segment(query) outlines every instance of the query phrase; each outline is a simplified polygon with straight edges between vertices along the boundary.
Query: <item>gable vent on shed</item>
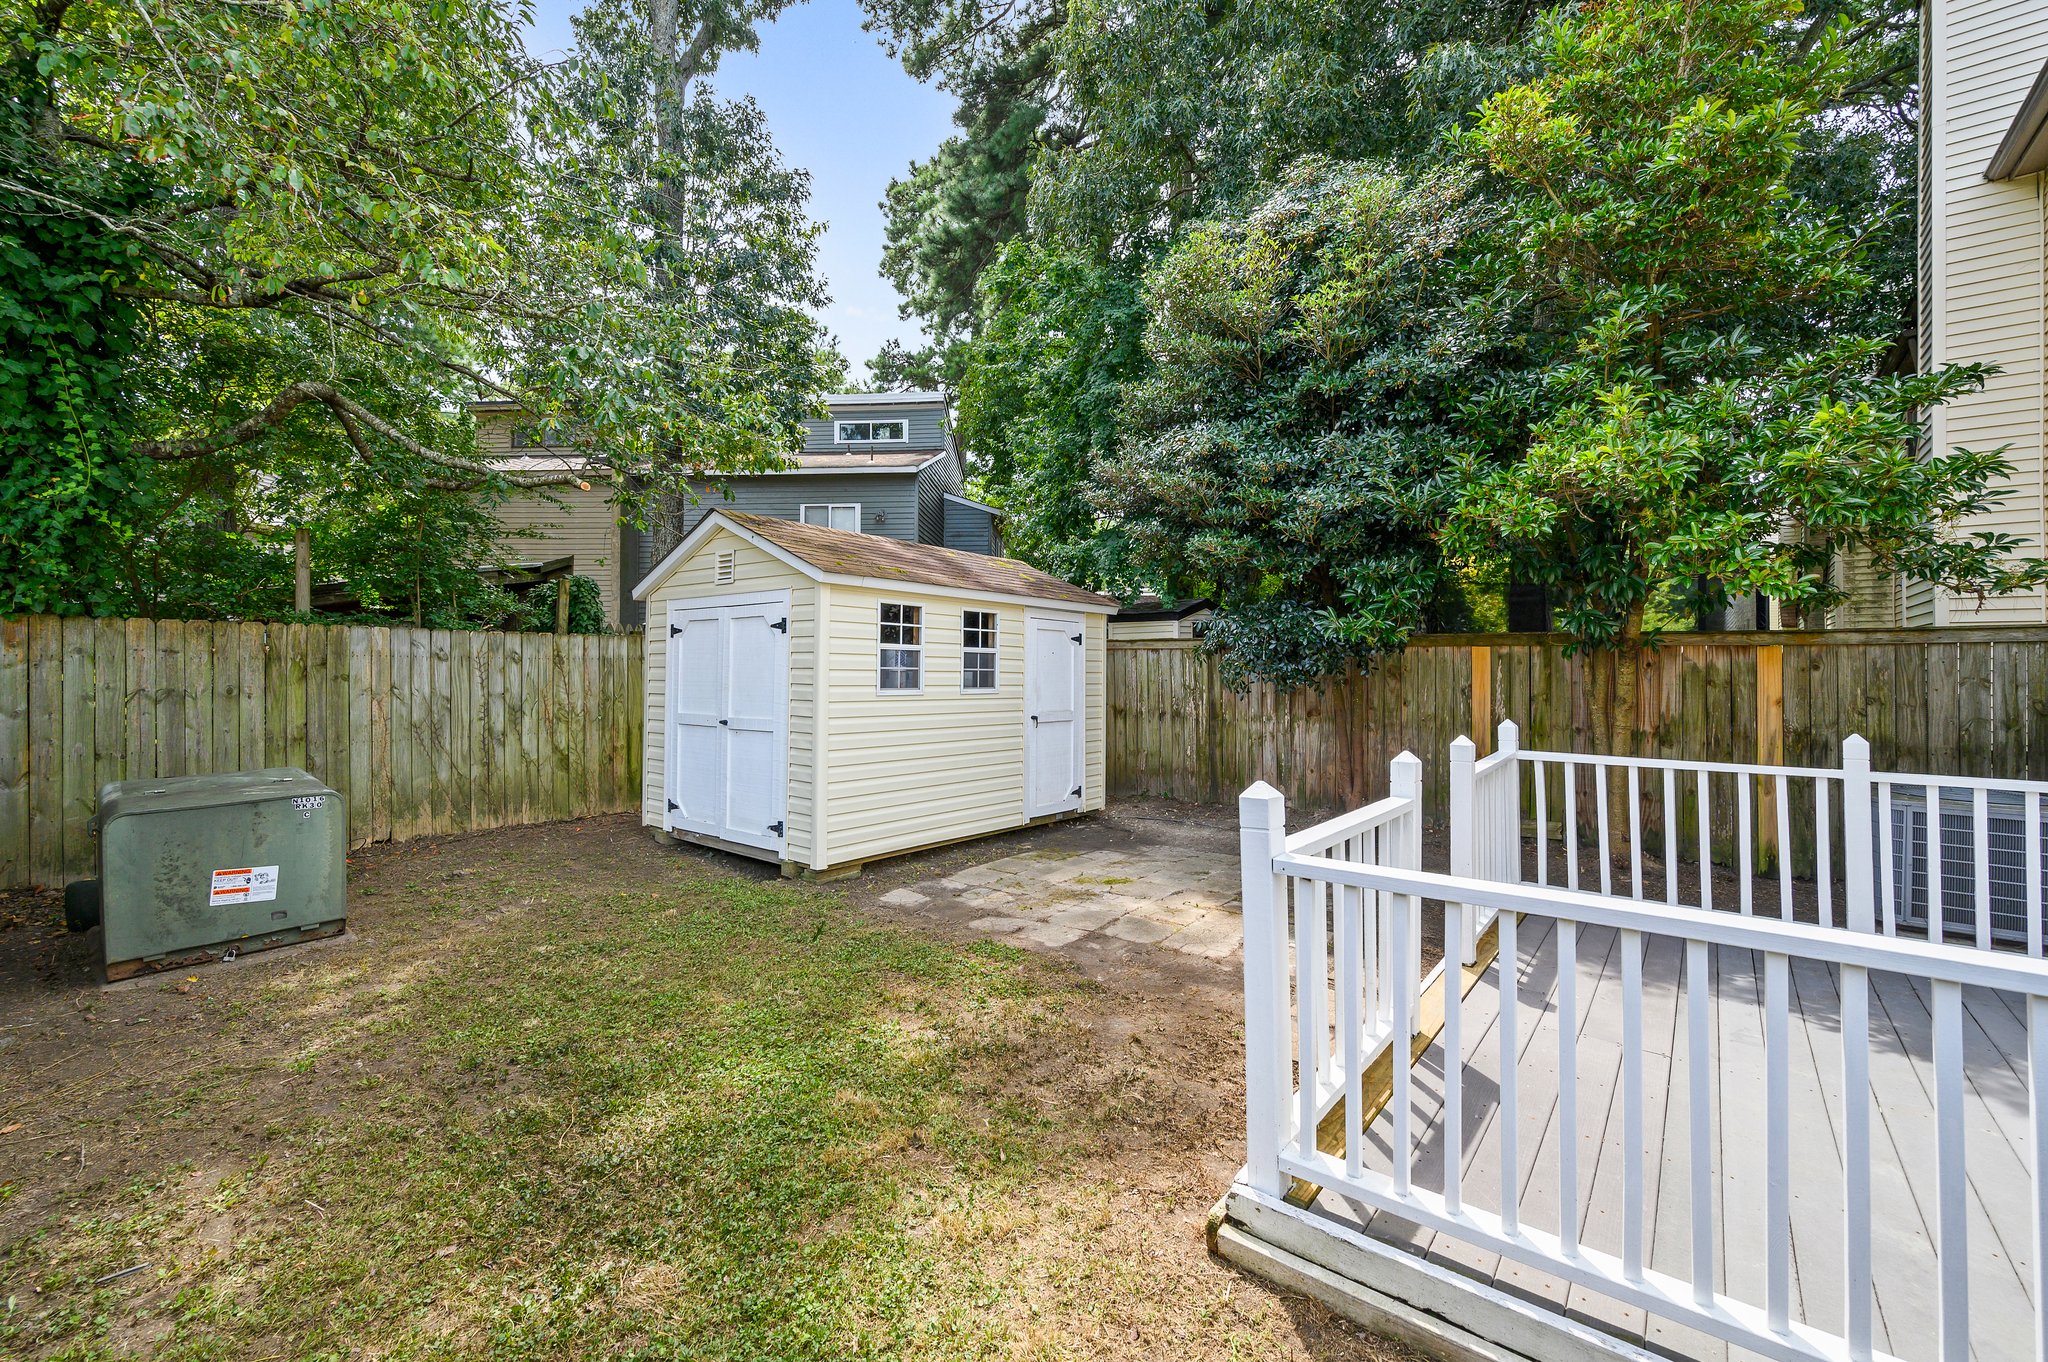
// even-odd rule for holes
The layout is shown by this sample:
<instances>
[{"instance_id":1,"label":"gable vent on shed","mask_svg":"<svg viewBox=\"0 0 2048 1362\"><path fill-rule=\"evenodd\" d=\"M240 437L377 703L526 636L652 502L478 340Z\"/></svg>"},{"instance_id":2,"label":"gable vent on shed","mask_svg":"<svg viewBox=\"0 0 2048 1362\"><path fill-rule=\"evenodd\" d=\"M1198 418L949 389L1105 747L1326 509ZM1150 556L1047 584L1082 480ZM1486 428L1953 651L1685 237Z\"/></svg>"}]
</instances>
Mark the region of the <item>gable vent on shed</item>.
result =
<instances>
[{"instance_id":1,"label":"gable vent on shed","mask_svg":"<svg viewBox=\"0 0 2048 1362\"><path fill-rule=\"evenodd\" d=\"M715 583L719 585L732 585L736 580L736 553L732 550L722 550L715 555Z\"/></svg>"}]
</instances>

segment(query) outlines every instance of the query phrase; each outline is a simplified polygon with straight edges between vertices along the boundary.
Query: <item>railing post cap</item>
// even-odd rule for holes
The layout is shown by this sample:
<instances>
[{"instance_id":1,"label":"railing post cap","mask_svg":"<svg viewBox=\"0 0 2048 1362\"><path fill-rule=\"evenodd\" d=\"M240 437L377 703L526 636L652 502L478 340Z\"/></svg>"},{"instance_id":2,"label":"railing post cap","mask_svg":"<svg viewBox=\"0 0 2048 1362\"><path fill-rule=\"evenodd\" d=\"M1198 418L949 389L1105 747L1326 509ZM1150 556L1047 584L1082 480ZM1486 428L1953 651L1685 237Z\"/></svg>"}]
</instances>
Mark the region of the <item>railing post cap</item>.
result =
<instances>
[{"instance_id":1,"label":"railing post cap","mask_svg":"<svg viewBox=\"0 0 2048 1362\"><path fill-rule=\"evenodd\" d=\"M1284 795L1262 779L1240 793L1240 825L1251 827L1284 827Z\"/></svg>"},{"instance_id":2,"label":"railing post cap","mask_svg":"<svg viewBox=\"0 0 2048 1362\"><path fill-rule=\"evenodd\" d=\"M1519 736L1519 726L1513 721L1504 719L1497 725L1497 736L1503 744L1516 740Z\"/></svg>"},{"instance_id":3,"label":"railing post cap","mask_svg":"<svg viewBox=\"0 0 2048 1362\"><path fill-rule=\"evenodd\" d=\"M1472 762L1476 756L1476 745L1469 736L1461 734L1450 745L1451 759L1455 762Z\"/></svg>"},{"instance_id":4,"label":"railing post cap","mask_svg":"<svg viewBox=\"0 0 2048 1362\"><path fill-rule=\"evenodd\" d=\"M1870 754L1870 743L1859 734L1852 734L1843 740L1843 753L1845 758L1853 757L1867 760Z\"/></svg>"}]
</instances>

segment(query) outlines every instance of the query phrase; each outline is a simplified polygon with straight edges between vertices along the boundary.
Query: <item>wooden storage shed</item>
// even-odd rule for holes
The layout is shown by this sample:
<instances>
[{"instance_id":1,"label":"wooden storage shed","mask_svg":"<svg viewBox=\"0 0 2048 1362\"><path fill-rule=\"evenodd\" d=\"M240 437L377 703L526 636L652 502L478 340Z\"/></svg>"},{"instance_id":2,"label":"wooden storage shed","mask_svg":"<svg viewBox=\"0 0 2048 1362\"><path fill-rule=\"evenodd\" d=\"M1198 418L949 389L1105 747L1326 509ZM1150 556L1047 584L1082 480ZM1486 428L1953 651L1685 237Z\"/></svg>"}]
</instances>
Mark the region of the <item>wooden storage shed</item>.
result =
<instances>
[{"instance_id":1,"label":"wooden storage shed","mask_svg":"<svg viewBox=\"0 0 2048 1362\"><path fill-rule=\"evenodd\" d=\"M647 605L643 823L657 832L781 863L786 873L849 870L866 861L1099 808L1105 803L1105 624L1117 603L1015 561L719 508L705 517L632 593Z\"/></svg>"}]
</instances>

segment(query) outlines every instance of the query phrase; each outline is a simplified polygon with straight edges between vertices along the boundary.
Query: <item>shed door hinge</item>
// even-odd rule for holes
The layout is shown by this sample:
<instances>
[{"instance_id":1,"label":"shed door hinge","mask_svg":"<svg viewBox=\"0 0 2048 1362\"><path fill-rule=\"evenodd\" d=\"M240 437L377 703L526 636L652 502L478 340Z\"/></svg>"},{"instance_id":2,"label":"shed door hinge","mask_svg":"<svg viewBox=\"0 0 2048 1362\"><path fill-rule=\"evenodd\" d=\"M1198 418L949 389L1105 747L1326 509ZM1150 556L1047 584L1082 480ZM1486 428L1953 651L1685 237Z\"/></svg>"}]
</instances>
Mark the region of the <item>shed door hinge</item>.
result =
<instances>
[{"instance_id":1,"label":"shed door hinge","mask_svg":"<svg viewBox=\"0 0 2048 1362\"><path fill-rule=\"evenodd\" d=\"M670 638L680 634L682 631L680 625L671 624L670 631Z\"/></svg>"},{"instance_id":2,"label":"shed door hinge","mask_svg":"<svg viewBox=\"0 0 2048 1362\"><path fill-rule=\"evenodd\" d=\"M788 634L788 619L785 617L768 626L773 629Z\"/></svg>"},{"instance_id":3,"label":"shed door hinge","mask_svg":"<svg viewBox=\"0 0 2048 1362\"><path fill-rule=\"evenodd\" d=\"M678 811L680 806L672 800L667 800L667 810L670 812Z\"/></svg>"},{"instance_id":4,"label":"shed door hinge","mask_svg":"<svg viewBox=\"0 0 2048 1362\"><path fill-rule=\"evenodd\" d=\"M781 820L768 826L767 830L779 837L784 835L785 825Z\"/></svg>"},{"instance_id":5,"label":"shed door hinge","mask_svg":"<svg viewBox=\"0 0 2048 1362\"><path fill-rule=\"evenodd\" d=\"M1082 795L1082 787L1076 786L1070 792L1070 797L1078 797Z\"/></svg>"},{"instance_id":6,"label":"shed door hinge","mask_svg":"<svg viewBox=\"0 0 2048 1362\"><path fill-rule=\"evenodd\" d=\"M1080 634L1070 636L1072 642L1079 644L1084 643L1084 635Z\"/></svg>"}]
</instances>

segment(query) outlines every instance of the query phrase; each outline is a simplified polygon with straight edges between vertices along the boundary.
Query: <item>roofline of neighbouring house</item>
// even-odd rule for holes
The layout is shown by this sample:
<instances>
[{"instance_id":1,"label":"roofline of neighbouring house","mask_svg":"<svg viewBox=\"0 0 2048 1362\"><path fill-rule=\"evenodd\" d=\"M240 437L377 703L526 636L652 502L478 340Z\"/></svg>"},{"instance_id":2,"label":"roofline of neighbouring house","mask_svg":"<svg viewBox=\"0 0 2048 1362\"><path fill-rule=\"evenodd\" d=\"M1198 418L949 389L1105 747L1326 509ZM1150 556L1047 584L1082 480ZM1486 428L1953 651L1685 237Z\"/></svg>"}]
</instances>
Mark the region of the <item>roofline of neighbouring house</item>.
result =
<instances>
[{"instance_id":1,"label":"roofline of neighbouring house","mask_svg":"<svg viewBox=\"0 0 2048 1362\"><path fill-rule=\"evenodd\" d=\"M945 393L931 390L909 390L896 392L864 393L837 393L824 395L822 401L829 406L943 405L946 401Z\"/></svg>"},{"instance_id":2,"label":"roofline of neighbouring house","mask_svg":"<svg viewBox=\"0 0 2048 1362\"><path fill-rule=\"evenodd\" d=\"M1007 512L999 508L952 492L943 492L943 499L986 512L999 519L1007 519Z\"/></svg>"},{"instance_id":3,"label":"roofline of neighbouring house","mask_svg":"<svg viewBox=\"0 0 2048 1362\"><path fill-rule=\"evenodd\" d=\"M1987 181L2003 181L2021 178L2048 170L2048 63L2044 63L1985 171Z\"/></svg>"}]
</instances>

